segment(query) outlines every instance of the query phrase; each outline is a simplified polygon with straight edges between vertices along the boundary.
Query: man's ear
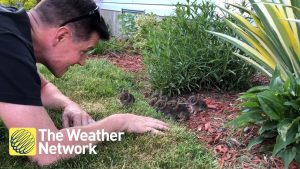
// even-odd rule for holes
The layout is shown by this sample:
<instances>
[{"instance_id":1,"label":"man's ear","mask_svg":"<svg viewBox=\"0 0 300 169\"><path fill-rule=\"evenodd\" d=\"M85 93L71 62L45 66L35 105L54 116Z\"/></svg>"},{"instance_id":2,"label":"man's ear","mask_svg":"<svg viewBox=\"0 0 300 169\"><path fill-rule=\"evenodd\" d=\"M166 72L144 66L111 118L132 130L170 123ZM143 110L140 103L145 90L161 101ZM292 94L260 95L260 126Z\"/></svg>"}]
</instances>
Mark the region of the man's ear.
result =
<instances>
[{"instance_id":1,"label":"man's ear","mask_svg":"<svg viewBox=\"0 0 300 169\"><path fill-rule=\"evenodd\" d=\"M72 33L70 29L67 27L62 27L58 28L56 32L55 37L53 40L53 46L55 46L68 39L72 37Z\"/></svg>"}]
</instances>

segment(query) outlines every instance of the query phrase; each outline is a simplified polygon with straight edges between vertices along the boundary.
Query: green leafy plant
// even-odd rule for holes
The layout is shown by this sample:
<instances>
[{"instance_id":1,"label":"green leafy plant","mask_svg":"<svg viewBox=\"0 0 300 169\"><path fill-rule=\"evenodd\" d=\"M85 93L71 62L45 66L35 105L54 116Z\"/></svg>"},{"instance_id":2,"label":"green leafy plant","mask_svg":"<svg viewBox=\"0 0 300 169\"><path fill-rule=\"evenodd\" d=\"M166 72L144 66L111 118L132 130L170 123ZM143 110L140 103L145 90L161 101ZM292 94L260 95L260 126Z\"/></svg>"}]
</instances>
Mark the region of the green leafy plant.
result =
<instances>
[{"instance_id":1,"label":"green leafy plant","mask_svg":"<svg viewBox=\"0 0 300 169\"><path fill-rule=\"evenodd\" d=\"M284 81L280 75L280 68L275 69L275 70L269 86L261 86L252 88L240 96L244 101L241 105L242 111L240 115L234 120L228 123L236 128L248 125L255 125L259 126L258 136L250 141L248 147L250 149L254 146L266 140L274 140L276 137L276 141L273 145L273 155L276 155L280 157L284 160L285 167L287 168L291 161L295 159L300 164L300 108L300 79L296 77L288 71L286 80Z\"/></svg>"},{"instance_id":2,"label":"green leafy plant","mask_svg":"<svg viewBox=\"0 0 300 169\"><path fill-rule=\"evenodd\" d=\"M215 5L208 1L204 1L200 3L188 1L188 4L178 4L176 10L176 15L164 18L163 20L154 24L149 28L142 29L145 34L144 37L145 41L143 53L145 63L149 77L150 82L155 89L164 91L164 93L173 94L200 89L236 90L249 88L249 79L254 72L252 67L242 61L236 59L232 52L238 49L229 43L224 42L215 36L204 30L210 30L221 31L227 34L234 36L233 31L227 27L223 19L215 10Z\"/></svg>"},{"instance_id":3,"label":"green leafy plant","mask_svg":"<svg viewBox=\"0 0 300 169\"><path fill-rule=\"evenodd\" d=\"M285 19L294 20L300 17L299 9L300 5L299 1L286 0L284 1L274 0L276 1L264 0L257 2L254 0L249 0L253 9L253 11L242 6L230 4L233 6L249 14L251 17L250 21L244 17L231 11L221 7L218 8L227 13L234 18L235 18L238 23L238 25L226 19L227 24L232 28L242 40L240 40L230 35L227 35L223 33L218 33L218 31L208 31L211 33L235 45L245 52L249 57L235 53L239 57L245 60L269 76L271 76L277 64L280 65L281 76L285 79L287 78L287 71L293 73L296 77L300 77L300 43L299 36L300 25L294 22L291 22Z\"/></svg>"},{"instance_id":4,"label":"green leafy plant","mask_svg":"<svg viewBox=\"0 0 300 169\"><path fill-rule=\"evenodd\" d=\"M9 6L24 7L26 11L27 10L28 11L29 10L35 6L36 6L37 2L36 0L0 0L0 4L4 5L5 6Z\"/></svg>"},{"instance_id":5,"label":"green leafy plant","mask_svg":"<svg viewBox=\"0 0 300 169\"><path fill-rule=\"evenodd\" d=\"M151 13L147 15L138 15L135 20L137 30L136 31L133 35L132 38L132 44L134 49L138 51L145 50L148 48L147 43L147 38L146 38L149 31L156 28L157 27L159 23L158 18L159 20L159 17L152 13Z\"/></svg>"},{"instance_id":6,"label":"green leafy plant","mask_svg":"<svg viewBox=\"0 0 300 169\"><path fill-rule=\"evenodd\" d=\"M118 20L120 24L120 31L122 34L123 38L125 38L129 39L135 34L137 30L136 21L135 21L138 15L136 14L127 13L123 13L118 15Z\"/></svg>"},{"instance_id":7,"label":"green leafy plant","mask_svg":"<svg viewBox=\"0 0 300 169\"><path fill-rule=\"evenodd\" d=\"M273 154L283 158L286 169L290 163L294 159L300 164L300 154L298 153L300 149L299 141L300 131L299 125L300 113L300 92L300 51L299 34L300 26L296 23L300 15L299 10L300 2L288 0L283 1L273 0L264 0L257 2L253 0L249 0L253 10L234 4L232 6L247 13L250 19L223 8L219 7L222 11L227 13L236 20L237 24L226 19L227 24L234 30L240 39L235 37L214 31L207 31L233 44L245 52L247 56L235 53L235 55L245 60L269 76L273 76L269 86L255 87L249 90L240 97L246 101L241 104L242 108L241 116L229 123L236 127L240 127L251 124L255 124L259 126L258 137L249 142L249 148L268 139L276 138L276 142L273 147Z\"/></svg>"}]
</instances>

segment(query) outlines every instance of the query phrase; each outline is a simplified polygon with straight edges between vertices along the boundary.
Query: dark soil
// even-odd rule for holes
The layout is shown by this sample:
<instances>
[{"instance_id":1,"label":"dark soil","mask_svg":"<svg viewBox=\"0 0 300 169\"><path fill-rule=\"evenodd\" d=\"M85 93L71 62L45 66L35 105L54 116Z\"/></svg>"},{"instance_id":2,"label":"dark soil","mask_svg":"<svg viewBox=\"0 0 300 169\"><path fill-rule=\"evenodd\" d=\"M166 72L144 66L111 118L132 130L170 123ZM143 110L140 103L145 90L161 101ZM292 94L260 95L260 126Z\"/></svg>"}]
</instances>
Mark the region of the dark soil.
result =
<instances>
[{"instance_id":1,"label":"dark soil","mask_svg":"<svg viewBox=\"0 0 300 169\"><path fill-rule=\"evenodd\" d=\"M283 168L283 164L280 159L271 156L271 151L264 151L269 148L267 143L257 146L249 152L246 147L249 141L255 136L257 131L256 127L247 127L243 129L234 130L225 126L228 122L236 117L239 111L238 105L240 102L238 93L221 93L211 91L213 92L198 92L207 104L209 108L207 111L198 113L192 116L188 121L184 122L184 125L197 136L198 140L208 148L213 150L219 158L219 162L220 168L241 168L245 169L250 168L270 168L279 169ZM127 72L140 73L144 68L141 56L137 55L132 55L122 54L118 55L114 54L110 54L103 56L96 56L105 59ZM252 83L256 85L269 84L269 79L261 74L257 74L252 78ZM300 167L294 163L292 163L289 168L295 169ZM183 95L182 97L186 98L191 95ZM150 93L144 93L147 98ZM142 78L145 80L148 78Z\"/></svg>"}]
</instances>

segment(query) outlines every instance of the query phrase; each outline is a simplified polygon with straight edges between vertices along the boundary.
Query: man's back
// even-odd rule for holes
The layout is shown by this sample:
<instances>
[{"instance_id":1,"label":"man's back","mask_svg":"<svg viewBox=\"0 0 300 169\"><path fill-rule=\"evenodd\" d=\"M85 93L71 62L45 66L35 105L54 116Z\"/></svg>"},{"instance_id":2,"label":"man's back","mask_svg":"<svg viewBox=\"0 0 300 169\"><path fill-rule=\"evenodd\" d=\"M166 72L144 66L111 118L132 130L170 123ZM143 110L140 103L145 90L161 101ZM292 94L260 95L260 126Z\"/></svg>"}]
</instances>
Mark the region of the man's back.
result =
<instances>
[{"instance_id":1,"label":"man's back","mask_svg":"<svg viewBox=\"0 0 300 169\"><path fill-rule=\"evenodd\" d=\"M31 35L31 27L29 19L25 10L21 9L19 10L15 8L11 7L6 8L0 6L0 102L6 102L18 104L29 105L37 105L41 106L40 91L41 87L39 75L38 76L36 65L36 61L33 52L32 42Z\"/></svg>"}]
</instances>

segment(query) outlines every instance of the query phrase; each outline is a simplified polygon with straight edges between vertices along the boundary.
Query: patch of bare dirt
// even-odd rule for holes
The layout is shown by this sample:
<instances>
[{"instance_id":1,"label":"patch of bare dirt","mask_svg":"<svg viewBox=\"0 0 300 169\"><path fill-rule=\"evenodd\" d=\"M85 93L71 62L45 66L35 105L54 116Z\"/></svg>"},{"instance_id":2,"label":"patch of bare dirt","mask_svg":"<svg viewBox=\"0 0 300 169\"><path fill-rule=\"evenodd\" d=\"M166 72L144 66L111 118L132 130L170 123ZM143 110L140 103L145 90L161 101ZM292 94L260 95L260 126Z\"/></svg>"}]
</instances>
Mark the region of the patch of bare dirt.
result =
<instances>
[{"instance_id":1,"label":"patch of bare dirt","mask_svg":"<svg viewBox=\"0 0 300 169\"><path fill-rule=\"evenodd\" d=\"M117 66L121 69L127 72L132 72L137 73L143 71L144 67L143 62L142 64L142 59L140 55L129 55L125 53L119 54L112 53L102 56L97 56L97 57L108 60L109 61L113 64Z\"/></svg>"},{"instance_id":2,"label":"patch of bare dirt","mask_svg":"<svg viewBox=\"0 0 300 169\"><path fill-rule=\"evenodd\" d=\"M270 81L269 76L268 78L265 74L261 73L256 73L251 79L251 83L254 85L265 85L269 84Z\"/></svg>"}]
</instances>

